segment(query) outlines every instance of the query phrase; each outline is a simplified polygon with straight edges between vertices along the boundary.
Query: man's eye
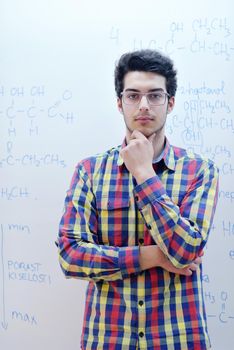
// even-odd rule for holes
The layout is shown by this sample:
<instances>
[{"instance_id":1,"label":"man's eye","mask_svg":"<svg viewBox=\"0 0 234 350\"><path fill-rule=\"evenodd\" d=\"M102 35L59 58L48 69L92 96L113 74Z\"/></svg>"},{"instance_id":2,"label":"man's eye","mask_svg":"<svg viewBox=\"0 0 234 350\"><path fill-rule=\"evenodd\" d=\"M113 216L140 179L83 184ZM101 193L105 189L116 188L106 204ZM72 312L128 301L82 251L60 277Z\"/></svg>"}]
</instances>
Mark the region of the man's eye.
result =
<instances>
[{"instance_id":1,"label":"man's eye","mask_svg":"<svg viewBox=\"0 0 234 350\"><path fill-rule=\"evenodd\" d=\"M157 100L161 99L163 96L162 94L158 93L156 94L150 94L149 97L150 99Z\"/></svg>"},{"instance_id":2,"label":"man's eye","mask_svg":"<svg viewBox=\"0 0 234 350\"><path fill-rule=\"evenodd\" d=\"M129 94L127 97L128 99L132 100L136 100L140 97L139 96L138 94Z\"/></svg>"}]
</instances>

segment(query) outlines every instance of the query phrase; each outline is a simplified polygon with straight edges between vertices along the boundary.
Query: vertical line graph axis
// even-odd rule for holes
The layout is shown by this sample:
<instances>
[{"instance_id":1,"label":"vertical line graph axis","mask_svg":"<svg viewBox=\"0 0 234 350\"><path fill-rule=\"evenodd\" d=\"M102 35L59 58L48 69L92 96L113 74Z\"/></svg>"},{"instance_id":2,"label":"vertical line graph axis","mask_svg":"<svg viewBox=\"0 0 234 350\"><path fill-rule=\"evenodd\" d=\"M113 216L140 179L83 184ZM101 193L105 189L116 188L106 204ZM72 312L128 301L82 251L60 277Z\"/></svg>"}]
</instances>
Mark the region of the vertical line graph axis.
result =
<instances>
[{"instance_id":1,"label":"vertical line graph axis","mask_svg":"<svg viewBox=\"0 0 234 350\"><path fill-rule=\"evenodd\" d=\"M1 282L2 288L2 296L1 300L2 306L2 312L3 318L1 322L2 328L6 330L8 326L8 325L6 322L5 302L5 274L4 257L4 231L3 224L0 225L1 227L1 256L2 274L2 284Z\"/></svg>"}]
</instances>

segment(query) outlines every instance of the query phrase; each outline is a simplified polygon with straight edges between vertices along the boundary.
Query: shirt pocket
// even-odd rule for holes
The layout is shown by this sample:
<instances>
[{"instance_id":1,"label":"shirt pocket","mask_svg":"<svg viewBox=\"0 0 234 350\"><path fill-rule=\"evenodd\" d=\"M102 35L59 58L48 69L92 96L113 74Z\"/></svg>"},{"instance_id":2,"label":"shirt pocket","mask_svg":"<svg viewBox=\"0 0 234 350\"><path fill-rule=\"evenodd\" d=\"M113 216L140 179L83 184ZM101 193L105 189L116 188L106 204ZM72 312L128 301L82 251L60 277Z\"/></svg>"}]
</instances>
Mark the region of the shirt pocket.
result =
<instances>
[{"instance_id":1,"label":"shirt pocket","mask_svg":"<svg viewBox=\"0 0 234 350\"><path fill-rule=\"evenodd\" d=\"M98 225L98 233L99 243L112 246L128 246L129 223L130 203L130 198L114 198L102 197L97 199Z\"/></svg>"}]
</instances>

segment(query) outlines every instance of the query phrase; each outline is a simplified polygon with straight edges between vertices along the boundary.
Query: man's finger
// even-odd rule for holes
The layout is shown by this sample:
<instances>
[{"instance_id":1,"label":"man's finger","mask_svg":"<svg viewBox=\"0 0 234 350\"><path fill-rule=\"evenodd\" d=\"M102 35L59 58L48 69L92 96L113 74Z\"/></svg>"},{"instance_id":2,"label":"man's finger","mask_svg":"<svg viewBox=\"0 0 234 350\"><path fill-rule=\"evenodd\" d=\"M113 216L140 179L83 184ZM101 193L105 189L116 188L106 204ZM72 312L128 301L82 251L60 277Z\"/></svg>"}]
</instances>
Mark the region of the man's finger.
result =
<instances>
[{"instance_id":1,"label":"man's finger","mask_svg":"<svg viewBox=\"0 0 234 350\"><path fill-rule=\"evenodd\" d=\"M130 139L146 139L146 138L143 133L142 133L139 131L135 129L132 133L130 137Z\"/></svg>"},{"instance_id":2,"label":"man's finger","mask_svg":"<svg viewBox=\"0 0 234 350\"><path fill-rule=\"evenodd\" d=\"M192 275L192 271L188 268L187 267L184 271L184 275L187 276L191 276Z\"/></svg>"},{"instance_id":3,"label":"man's finger","mask_svg":"<svg viewBox=\"0 0 234 350\"><path fill-rule=\"evenodd\" d=\"M196 263L192 263L191 265L190 263L189 269L193 271L196 271L198 269L198 265Z\"/></svg>"},{"instance_id":4,"label":"man's finger","mask_svg":"<svg viewBox=\"0 0 234 350\"><path fill-rule=\"evenodd\" d=\"M194 261L194 263L199 264L203 263L202 262L202 258L201 257L197 257Z\"/></svg>"}]
</instances>

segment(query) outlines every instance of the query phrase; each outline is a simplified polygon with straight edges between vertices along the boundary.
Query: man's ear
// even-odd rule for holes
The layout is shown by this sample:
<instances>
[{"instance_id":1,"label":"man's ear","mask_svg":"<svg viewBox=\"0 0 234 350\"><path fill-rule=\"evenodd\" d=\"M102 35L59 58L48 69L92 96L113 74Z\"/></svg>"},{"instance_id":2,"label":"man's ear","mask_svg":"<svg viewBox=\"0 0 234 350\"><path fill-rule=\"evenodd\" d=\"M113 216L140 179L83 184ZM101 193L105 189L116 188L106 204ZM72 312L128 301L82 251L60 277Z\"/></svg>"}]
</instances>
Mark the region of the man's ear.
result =
<instances>
[{"instance_id":1,"label":"man's ear","mask_svg":"<svg viewBox=\"0 0 234 350\"><path fill-rule=\"evenodd\" d=\"M117 105L120 113L123 114L122 101L118 96L117 101Z\"/></svg>"},{"instance_id":2,"label":"man's ear","mask_svg":"<svg viewBox=\"0 0 234 350\"><path fill-rule=\"evenodd\" d=\"M167 112L168 114L171 113L174 108L175 104L175 97L173 96L169 98L167 108Z\"/></svg>"}]
</instances>

